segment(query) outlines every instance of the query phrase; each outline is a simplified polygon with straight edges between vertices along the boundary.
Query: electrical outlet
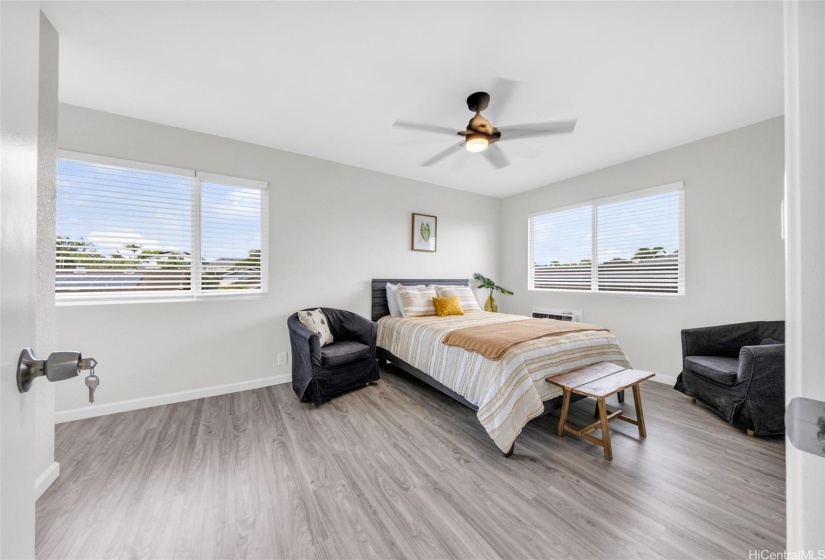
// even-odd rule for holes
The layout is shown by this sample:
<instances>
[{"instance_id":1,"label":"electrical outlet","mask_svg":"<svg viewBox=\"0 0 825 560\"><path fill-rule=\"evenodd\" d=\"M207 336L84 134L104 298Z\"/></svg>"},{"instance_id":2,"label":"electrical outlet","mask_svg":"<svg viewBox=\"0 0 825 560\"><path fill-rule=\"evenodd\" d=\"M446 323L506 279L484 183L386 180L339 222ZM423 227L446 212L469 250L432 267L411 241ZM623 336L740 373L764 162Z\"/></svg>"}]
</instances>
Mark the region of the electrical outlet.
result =
<instances>
[{"instance_id":1,"label":"electrical outlet","mask_svg":"<svg viewBox=\"0 0 825 560\"><path fill-rule=\"evenodd\" d=\"M280 365L286 365L288 362L288 353L286 352L279 352L278 355L277 360L277 364Z\"/></svg>"}]
</instances>

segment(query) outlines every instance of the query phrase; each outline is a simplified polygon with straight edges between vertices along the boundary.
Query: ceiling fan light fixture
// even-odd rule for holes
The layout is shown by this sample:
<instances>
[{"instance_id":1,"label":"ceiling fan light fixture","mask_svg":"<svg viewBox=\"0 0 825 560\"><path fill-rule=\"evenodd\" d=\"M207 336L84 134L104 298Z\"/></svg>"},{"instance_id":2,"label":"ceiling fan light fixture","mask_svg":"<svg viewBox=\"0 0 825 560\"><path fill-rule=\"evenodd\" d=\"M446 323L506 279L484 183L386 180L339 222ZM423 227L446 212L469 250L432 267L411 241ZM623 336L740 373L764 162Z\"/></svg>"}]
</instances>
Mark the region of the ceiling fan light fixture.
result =
<instances>
[{"instance_id":1,"label":"ceiling fan light fixture","mask_svg":"<svg viewBox=\"0 0 825 560\"><path fill-rule=\"evenodd\" d=\"M465 144L467 151L474 153L481 152L488 148L489 142L487 135L478 133L469 135L466 139Z\"/></svg>"}]
</instances>

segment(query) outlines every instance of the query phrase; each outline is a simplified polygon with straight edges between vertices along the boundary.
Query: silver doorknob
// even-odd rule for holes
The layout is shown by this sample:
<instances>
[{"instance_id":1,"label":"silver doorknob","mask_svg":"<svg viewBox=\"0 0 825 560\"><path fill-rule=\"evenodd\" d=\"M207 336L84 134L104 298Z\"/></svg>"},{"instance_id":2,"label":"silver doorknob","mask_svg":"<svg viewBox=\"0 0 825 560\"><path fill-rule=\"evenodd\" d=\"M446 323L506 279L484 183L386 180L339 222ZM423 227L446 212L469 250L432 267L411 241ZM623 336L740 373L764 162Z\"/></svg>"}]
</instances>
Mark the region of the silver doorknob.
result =
<instances>
[{"instance_id":1,"label":"silver doorknob","mask_svg":"<svg viewBox=\"0 0 825 560\"><path fill-rule=\"evenodd\" d=\"M791 400L786 409L785 420L786 433L791 444L798 449L825 458L825 402L802 397L796 397Z\"/></svg>"},{"instance_id":2,"label":"silver doorknob","mask_svg":"<svg viewBox=\"0 0 825 560\"><path fill-rule=\"evenodd\" d=\"M17 383L20 393L28 392L35 378L44 376L50 381L54 382L72 378L78 376L83 369L93 370L97 362L92 358L83 358L80 352L68 351L54 352L45 360L36 358L31 348L27 348L22 351L18 361L17 376Z\"/></svg>"}]
</instances>

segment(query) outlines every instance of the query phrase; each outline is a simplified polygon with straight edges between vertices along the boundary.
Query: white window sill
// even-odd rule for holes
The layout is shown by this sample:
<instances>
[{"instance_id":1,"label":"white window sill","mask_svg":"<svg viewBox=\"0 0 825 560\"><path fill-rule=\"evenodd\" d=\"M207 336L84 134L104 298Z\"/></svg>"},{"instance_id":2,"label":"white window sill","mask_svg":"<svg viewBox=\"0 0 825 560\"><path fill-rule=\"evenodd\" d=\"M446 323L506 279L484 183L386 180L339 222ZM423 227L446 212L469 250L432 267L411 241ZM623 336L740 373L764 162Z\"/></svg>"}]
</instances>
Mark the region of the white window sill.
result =
<instances>
[{"instance_id":1,"label":"white window sill","mask_svg":"<svg viewBox=\"0 0 825 560\"><path fill-rule=\"evenodd\" d=\"M182 297L167 296L151 298L144 297L136 298L131 297L113 298L78 298L56 299L56 307L68 307L98 305L150 304L167 303L193 303L209 301L234 301L257 300L265 299L268 294L268 291L256 291L252 293L222 294L209 294L196 296Z\"/></svg>"},{"instance_id":2,"label":"white window sill","mask_svg":"<svg viewBox=\"0 0 825 560\"><path fill-rule=\"evenodd\" d=\"M540 288L528 288L528 292L547 293L563 293L589 295L627 296L638 298L671 299L683 298L686 293L651 293L629 292L605 291L579 290L552 289Z\"/></svg>"}]
</instances>

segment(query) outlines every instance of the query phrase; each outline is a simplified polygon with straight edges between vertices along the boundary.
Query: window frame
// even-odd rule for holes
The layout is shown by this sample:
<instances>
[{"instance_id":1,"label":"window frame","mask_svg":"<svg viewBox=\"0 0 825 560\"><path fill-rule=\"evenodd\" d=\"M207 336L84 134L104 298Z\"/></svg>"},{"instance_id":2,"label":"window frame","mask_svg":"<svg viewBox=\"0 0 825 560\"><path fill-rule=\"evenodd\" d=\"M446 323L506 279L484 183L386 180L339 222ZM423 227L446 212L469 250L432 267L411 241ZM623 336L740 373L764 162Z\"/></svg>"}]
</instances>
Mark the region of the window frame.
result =
<instances>
[{"instance_id":1,"label":"window frame","mask_svg":"<svg viewBox=\"0 0 825 560\"><path fill-rule=\"evenodd\" d=\"M648 298L667 298L682 297L686 296L685 229L685 215L684 182L679 181L671 183L590 200L561 207L552 208L528 214L527 218L528 255L528 291L537 292L553 292L628 296ZM671 192L679 192L679 228L680 234L678 252L677 293L660 292L621 291L617 290L604 291L598 290L598 210L600 206ZM591 246L590 253L592 262L590 290L581 290L557 288L535 288L534 239L533 219L537 217L585 207L591 207Z\"/></svg>"},{"instance_id":2,"label":"window frame","mask_svg":"<svg viewBox=\"0 0 825 560\"><path fill-rule=\"evenodd\" d=\"M55 306L110 305L144 303L180 303L184 302L259 299L268 294L269 282L269 187L266 181L231 176L183 168L65 150L57 150L57 160L68 159L82 162L177 175L192 179L191 270L190 290L146 293L57 293L54 286ZM201 188L202 182L242 188L251 188L261 191L260 213L261 229L261 255L260 259L261 277L259 288L230 291L203 291L201 284L202 219ZM56 254L52 261L52 267L56 268ZM54 225L57 229L57 218Z\"/></svg>"}]
</instances>

